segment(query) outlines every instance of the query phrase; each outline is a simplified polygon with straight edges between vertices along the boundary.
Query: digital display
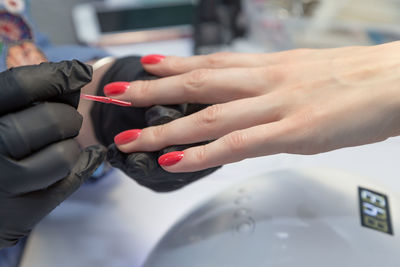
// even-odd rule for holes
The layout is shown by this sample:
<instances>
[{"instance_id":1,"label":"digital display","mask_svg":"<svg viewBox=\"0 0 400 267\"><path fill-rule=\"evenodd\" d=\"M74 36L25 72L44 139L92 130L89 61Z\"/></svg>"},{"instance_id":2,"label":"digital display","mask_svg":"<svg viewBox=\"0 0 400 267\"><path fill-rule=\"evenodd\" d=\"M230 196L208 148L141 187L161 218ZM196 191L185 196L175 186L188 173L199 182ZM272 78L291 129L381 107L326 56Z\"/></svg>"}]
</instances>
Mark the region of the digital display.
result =
<instances>
[{"instance_id":1,"label":"digital display","mask_svg":"<svg viewBox=\"0 0 400 267\"><path fill-rule=\"evenodd\" d=\"M126 9L107 11L98 11L97 16L101 30L101 32L105 33L129 31L143 30L145 29L169 27L184 25L191 25L193 22L195 7L193 4L183 4L179 5L174 5L150 7L139 7Z\"/></svg>"},{"instance_id":2,"label":"digital display","mask_svg":"<svg viewBox=\"0 0 400 267\"><path fill-rule=\"evenodd\" d=\"M382 232L393 235L393 231L392 229L388 199L386 195L379 193L363 188L359 187L359 194L360 208L361 222L362 226L376 230Z\"/></svg>"}]
</instances>

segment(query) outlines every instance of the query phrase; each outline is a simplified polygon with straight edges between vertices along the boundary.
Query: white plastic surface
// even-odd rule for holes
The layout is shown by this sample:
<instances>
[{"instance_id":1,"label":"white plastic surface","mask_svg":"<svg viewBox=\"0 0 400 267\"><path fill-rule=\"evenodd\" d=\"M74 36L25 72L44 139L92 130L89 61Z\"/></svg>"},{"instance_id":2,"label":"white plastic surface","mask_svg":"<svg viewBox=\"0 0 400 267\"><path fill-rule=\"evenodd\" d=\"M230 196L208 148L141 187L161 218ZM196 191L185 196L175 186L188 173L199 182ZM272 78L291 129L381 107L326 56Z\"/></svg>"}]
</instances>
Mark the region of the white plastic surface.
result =
<instances>
[{"instance_id":1,"label":"white plastic surface","mask_svg":"<svg viewBox=\"0 0 400 267\"><path fill-rule=\"evenodd\" d=\"M399 166L400 144L400 138L394 138L387 141L361 147L344 149L313 156L279 155L248 160L234 164L228 165L206 178L175 193L163 194L156 194L139 186L131 180L118 172L100 182L96 186L85 186L69 200L64 203L40 224L32 234L23 262L22 267L62 267L79 266L92 267L105 266L110 267L135 266L141 266L156 243L163 235L177 220L200 202L205 200L224 189L246 178L265 173L272 170L313 167L336 169L367 177L386 187L390 188L395 192L400 192Z\"/></svg>"}]
</instances>

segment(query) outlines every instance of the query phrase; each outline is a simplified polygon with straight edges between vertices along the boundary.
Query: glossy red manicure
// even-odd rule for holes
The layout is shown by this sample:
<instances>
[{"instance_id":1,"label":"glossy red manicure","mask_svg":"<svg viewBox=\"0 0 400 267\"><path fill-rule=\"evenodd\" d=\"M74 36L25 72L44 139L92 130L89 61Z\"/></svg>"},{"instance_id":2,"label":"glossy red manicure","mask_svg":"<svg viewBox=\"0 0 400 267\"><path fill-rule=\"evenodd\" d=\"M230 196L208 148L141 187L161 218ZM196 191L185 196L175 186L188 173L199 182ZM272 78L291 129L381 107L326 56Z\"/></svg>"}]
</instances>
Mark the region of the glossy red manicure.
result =
<instances>
[{"instance_id":1,"label":"glossy red manicure","mask_svg":"<svg viewBox=\"0 0 400 267\"><path fill-rule=\"evenodd\" d=\"M141 63L144 64L156 64L160 62L164 59L165 59L165 56L156 54L151 54L153 55L148 55L141 58Z\"/></svg>"},{"instance_id":2,"label":"glossy red manicure","mask_svg":"<svg viewBox=\"0 0 400 267\"><path fill-rule=\"evenodd\" d=\"M132 130L128 130L120 133L114 137L114 141L116 145L122 145L131 142L135 140L139 137L142 130L138 129L134 129Z\"/></svg>"},{"instance_id":3,"label":"glossy red manicure","mask_svg":"<svg viewBox=\"0 0 400 267\"><path fill-rule=\"evenodd\" d=\"M180 151L176 151L174 152L170 152L159 157L158 162L161 166L171 166L177 163L183 158L184 154L184 152Z\"/></svg>"},{"instance_id":4,"label":"glossy red manicure","mask_svg":"<svg viewBox=\"0 0 400 267\"><path fill-rule=\"evenodd\" d=\"M129 82L113 82L106 85L103 90L106 96L107 95L118 95L122 94L129 88L130 84Z\"/></svg>"}]
</instances>

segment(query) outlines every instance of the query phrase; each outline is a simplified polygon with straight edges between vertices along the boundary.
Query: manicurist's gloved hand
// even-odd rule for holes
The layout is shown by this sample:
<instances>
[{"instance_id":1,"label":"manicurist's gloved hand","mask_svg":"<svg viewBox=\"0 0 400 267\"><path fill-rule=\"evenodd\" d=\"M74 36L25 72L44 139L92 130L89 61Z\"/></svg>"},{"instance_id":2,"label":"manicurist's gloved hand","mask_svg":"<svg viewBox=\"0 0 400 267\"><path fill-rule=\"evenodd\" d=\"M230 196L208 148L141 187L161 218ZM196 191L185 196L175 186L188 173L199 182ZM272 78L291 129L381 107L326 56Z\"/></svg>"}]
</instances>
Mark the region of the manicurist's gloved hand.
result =
<instances>
[{"instance_id":1,"label":"manicurist's gloved hand","mask_svg":"<svg viewBox=\"0 0 400 267\"><path fill-rule=\"evenodd\" d=\"M169 146L158 151L152 152L146 152L124 153L119 150L116 145L119 145L124 142L124 136L129 135L132 133L137 133L138 130L129 130L116 136L115 140L116 144L110 145L108 149L107 157L112 166L120 169L129 176L136 180L140 184L158 192L165 192L179 189L215 171L218 168L211 168L196 172L178 173L170 173L165 171L158 163L158 158L163 155L170 152L179 151L189 148L196 145L206 144L200 143L188 145L177 145ZM153 126L160 125L185 116L195 110L203 109L204 105L190 105L174 106L161 106L159 105L146 109L145 118L147 126Z\"/></svg>"},{"instance_id":2,"label":"manicurist's gloved hand","mask_svg":"<svg viewBox=\"0 0 400 267\"><path fill-rule=\"evenodd\" d=\"M100 146L89 147L82 151L77 143L73 138L78 134L82 123L82 117L76 110L79 101L80 89L91 80L92 72L90 67L78 61L66 61L58 63L44 63L40 65L15 68L0 73L0 249L5 247L14 245L20 238L26 236L37 223L79 187L95 170L105 157L105 149Z\"/></svg>"},{"instance_id":3,"label":"manicurist's gloved hand","mask_svg":"<svg viewBox=\"0 0 400 267\"><path fill-rule=\"evenodd\" d=\"M119 145L124 142L131 140L134 137L140 135L140 129L152 126L165 124L179 118L189 115L206 107L206 105L192 104L168 105L158 105L146 107L131 107L131 108L95 103L92 109L92 120L98 140L104 145L109 146L107 157L112 166L120 169L126 174L142 185L159 192L165 192L178 189L195 181L215 171L218 167L211 168L195 172L179 173L170 173L161 168L158 162L158 158L162 155L173 151L177 151L201 144L201 143L176 146L172 144L153 152L148 152L122 153L117 147L114 141ZM102 95L104 86L110 83L116 82L114 88L120 88L132 81L140 80L142 81L155 80L159 78L144 71L139 57L133 56L125 58L118 59L103 77L99 87L98 94ZM113 90L113 84L105 89L107 91Z\"/></svg>"}]
</instances>

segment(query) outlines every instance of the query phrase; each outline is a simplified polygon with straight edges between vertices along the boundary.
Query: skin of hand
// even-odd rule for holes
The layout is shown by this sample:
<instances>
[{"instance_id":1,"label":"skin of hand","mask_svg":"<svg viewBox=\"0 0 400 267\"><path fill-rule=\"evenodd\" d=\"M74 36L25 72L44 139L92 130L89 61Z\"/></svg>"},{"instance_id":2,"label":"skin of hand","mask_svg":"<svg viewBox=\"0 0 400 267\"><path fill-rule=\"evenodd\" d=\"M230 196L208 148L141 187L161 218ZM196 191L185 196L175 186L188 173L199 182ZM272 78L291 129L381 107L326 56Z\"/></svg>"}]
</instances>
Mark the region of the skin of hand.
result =
<instances>
[{"instance_id":1,"label":"skin of hand","mask_svg":"<svg viewBox=\"0 0 400 267\"><path fill-rule=\"evenodd\" d=\"M93 104L92 101L81 100L78 107L78 111L84 118L81 129L78 136L77 135L77 140L82 147L85 147L93 145L100 144L96 137L94 131L92 121L90 115L90 110ZM114 61L110 61L110 62L93 69L92 81L82 88L82 93L93 95L96 95L97 88L103 75L112 65ZM90 65L95 66L96 61L86 63Z\"/></svg>"},{"instance_id":2,"label":"skin of hand","mask_svg":"<svg viewBox=\"0 0 400 267\"><path fill-rule=\"evenodd\" d=\"M267 54L249 54L223 53L185 58L170 56L150 55L141 59L144 67L148 72L164 77L153 81L133 81L126 91L113 97L118 99L130 101L136 106L148 106L156 104L199 103L212 104L208 108L188 116L163 125L143 129L139 137L134 141L118 146L120 150L126 153L138 151L155 151L171 145L180 144L187 144L210 140L215 140L208 144L186 149L177 157L171 154L173 163L162 167L169 172L190 172L238 161L248 158L282 153L305 154L316 154L341 148L378 142L400 134L400 41L382 45L366 47L350 47L319 50L303 49Z\"/></svg>"}]
</instances>

